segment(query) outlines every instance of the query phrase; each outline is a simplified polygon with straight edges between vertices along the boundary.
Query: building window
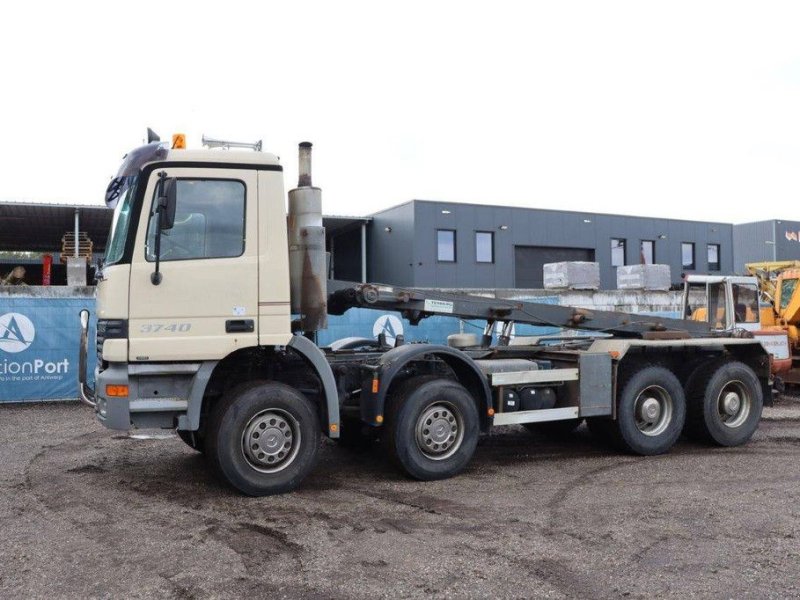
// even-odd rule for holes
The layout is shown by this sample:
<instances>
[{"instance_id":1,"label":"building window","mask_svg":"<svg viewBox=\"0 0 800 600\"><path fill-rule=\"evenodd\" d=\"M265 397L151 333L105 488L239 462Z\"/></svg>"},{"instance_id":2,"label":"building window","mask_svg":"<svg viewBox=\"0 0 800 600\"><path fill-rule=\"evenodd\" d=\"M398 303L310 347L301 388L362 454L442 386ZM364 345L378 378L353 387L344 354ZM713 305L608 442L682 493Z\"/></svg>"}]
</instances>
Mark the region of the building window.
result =
<instances>
[{"instance_id":1,"label":"building window","mask_svg":"<svg viewBox=\"0 0 800 600\"><path fill-rule=\"evenodd\" d=\"M612 267L625 266L625 257L626 239L611 238L611 263Z\"/></svg>"},{"instance_id":2,"label":"building window","mask_svg":"<svg viewBox=\"0 0 800 600\"><path fill-rule=\"evenodd\" d=\"M160 258L162 262L181 260L235 257L243 255L245 239L244 233L245 215L245 184L237 180L190 179L179 179L176 184L176 209L173 227L161 235ZM155 261L156 218L150 218L146 247L146 260ZM153 199L153 208L157 200L157 190Z\"/></svg>"},{"instance_id":3,"label":"building window","mask_svg":"<svg viewBox=\"0 0 800 600\"><path fill-rule=\"evenodd\" d=\"M494 232L485 232L477 231L475 235L476 262L481 263L494 263Z\"/></svg>"},{"instance_id":4,"label":"building window","mask_svg":"<svg viewBox=\"0 0 800 600\"><path fill-rule=\"evenodd\" d=\"M708 269L710 271L720 271L720 244L708 244L707 247Z\"/></svg>"},{"instance_id":5,"label":"building window","mask_svg":"<svg viewBox=\"0 0 800 600\"><path fill-rule=\"evenodd\" d=\"M441 229L437 231L437 260L440 262L456 262L456 234L455 230L447 230Z\"/></svg>"},{"instance_id":6,"label":"building window","mask_svg":"<svg viewBox=\"0 0 800 600\"><path fill-rule=\"evenodd\" d=\"M655 242L652 240L642 240L640 247L640 263L644 265L651 265L655 263Z\"/></svg>"},{"instance_id":7,"label":"building window","mask_svg":"<svg viewBox=\"0 0 800 600\"><path fill-rule=\"evenodd\" d=\"M695 270L695 243L690 243L684 242L681 244L682 264L682 268L685 270Z\"/></svg>"}]
</instances>

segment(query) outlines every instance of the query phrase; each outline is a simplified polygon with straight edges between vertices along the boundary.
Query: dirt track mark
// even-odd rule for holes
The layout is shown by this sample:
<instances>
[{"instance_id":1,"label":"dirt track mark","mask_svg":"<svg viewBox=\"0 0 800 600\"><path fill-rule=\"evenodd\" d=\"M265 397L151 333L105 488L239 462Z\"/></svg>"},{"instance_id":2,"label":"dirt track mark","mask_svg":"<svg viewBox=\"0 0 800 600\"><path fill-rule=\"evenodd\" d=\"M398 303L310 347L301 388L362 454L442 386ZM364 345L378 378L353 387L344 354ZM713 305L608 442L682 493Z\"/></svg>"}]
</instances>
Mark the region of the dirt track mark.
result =
<instances>
[{"instance_id":1,"label":"dirt track mark","mask_svg":"<svg viewBox=\"0 0 800 600\"><path fill-rule=\"evenodd\" d=\"M233 526L229 526L216 519L212 519L210 524L205 530L207 536L223 544L239 556L245 568L251 575L260 576L271 569L290 568L299 571L303 571L302 553L304 548L299 544L289 539L288 534L276 528L262 524L250 522L240 522Z\"/></svg>"},{"instance_id":2,"label":"dirt track mark","mask_svg":"<svg viewBox=\"0 0 800 600\"><path fill-rule=\"evenodd\" d=\"M357 488L358 493L380 500L397 504L437 516L462 518L477 517L481 514L473 507L446 499L423 494L416 494L412 496L400 492L363 490Z\"/></svg>"},{"instance_id":3,"label":"dirt track mark","mask_svg":"<svg viewBox=\"0 0 800 600\"><path fill-rule=\"evenodd\" d=\"M570 493L577 489L590 483L596 476L624 468L636 463L636 460L630 459L617 464L605 465L588 470L562 485L554 494L552 499L547 503L546 508L555 514L559 509L567 500Z\"/></svg>"},{"instance_id":4,"label":"dirt track mark","mask_svg":"<svg viewBox=\"0 0 800 600\"><path fill-rule=\"evenodd\" d=\"M74 473L78 474L85 473L104 473L108 470L98 465L92 464L88 464L73 468L67 470L68 473Z\"/></svg>"}]
</instances>

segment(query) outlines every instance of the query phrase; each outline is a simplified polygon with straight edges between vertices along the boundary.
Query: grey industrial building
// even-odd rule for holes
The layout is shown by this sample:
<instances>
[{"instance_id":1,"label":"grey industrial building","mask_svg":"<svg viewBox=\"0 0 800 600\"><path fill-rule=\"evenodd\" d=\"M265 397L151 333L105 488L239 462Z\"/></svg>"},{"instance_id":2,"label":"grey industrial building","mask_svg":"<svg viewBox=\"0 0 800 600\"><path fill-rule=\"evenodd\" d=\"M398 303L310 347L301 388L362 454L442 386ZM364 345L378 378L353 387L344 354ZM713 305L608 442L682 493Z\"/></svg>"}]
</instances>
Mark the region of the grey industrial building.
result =
<instances>
[{"instance_id":1,"label":"grey industrial building","mask_svg":"<svg viewBox=\"0 0 800 600\"><path fill-rule=\"evenodd\" d=\"M748 262L800 260L800 222L783 220L769 220L764 221L735 225L733 229L734 257L734 264L739 268L744 264Z\"/></svg>"},{"instance_id":2,"label":"grey industrial building","mask_svg":"<svg viewBox=\"0 0 800 600\"><path fill-rule=\"evenodd\" d=\"M371 215L368 240L368 279L375 281L421 287L514 288L542 288L542 266L547 263L565 261L591 261L600 263L601 287L608 289L616 288L615 266L645 263L669 264L674 282L679 283L681 273L712 273L729 274L735 271L733 224L616 215L414 200Z\"/></svg>"}]
</instances>

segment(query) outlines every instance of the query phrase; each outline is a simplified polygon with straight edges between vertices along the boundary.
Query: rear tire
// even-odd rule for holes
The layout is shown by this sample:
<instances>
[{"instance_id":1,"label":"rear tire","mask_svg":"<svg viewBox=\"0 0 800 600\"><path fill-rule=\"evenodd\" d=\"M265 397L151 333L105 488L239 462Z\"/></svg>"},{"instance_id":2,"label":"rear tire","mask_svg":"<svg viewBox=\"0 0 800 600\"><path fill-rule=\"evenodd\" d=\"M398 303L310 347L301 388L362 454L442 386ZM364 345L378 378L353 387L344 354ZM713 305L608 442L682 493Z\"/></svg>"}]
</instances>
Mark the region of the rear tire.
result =
<instances>
[{"instance_id":1,"label":"rear tire","mask_svg":"<svg viewBox=\"0 0 800 600\"><path fill-rule=\"evenodd\" d=\"M684 425L686 414L686 403L683 387L677 377L667 368L659 366L646 366L623 376L621 390L618 394L618 405L616 425L612 432L612 441L623 451L641 455L654 455L667 452L675 443L680 435Z\"/></svg>"},{"instance_id":2,"label":"rear tire","mask_svg":"<svg viewBox=\"0 0 800 600\"><path fill-rule=\"evenodd\" d=\"M693 439L722 446L735 446L744 444L750 439L758 426L763 408L763 394L760 382L754 371L746 364L736 361L717 362L701 367L693 374L687 387L689 396L686 429L687 435Z\"/></svg>"},{"instance_id":3,"label":"rear tire","mask_svg":"<svg viewBox=\"0 0 800 600\"><path fill-rule=\"evenodd\" d=\"M244 384L235 389L214 406L205 443L209 460L219 475L232 486L243 493L254 496L263 496L288 492L296 488L315 465L320 441L320 426L316 410L304 396L294 389L282 383L259 381Z\"/></svg>"},{"instance_id":4,"label":"rear tire","mask_svg":"<svg viewBox=\"0 0 800 600\"><path fill-rule=\"evenodd\" d=\"M390 399L382 439L389 456L398 467L412 477L421 480L434 480L452 477L464 469L473 456L479 436L479 418L475 400L460 383L448 379L425 377L414 377L403 383Z\"/></svg>"}]
</instances>

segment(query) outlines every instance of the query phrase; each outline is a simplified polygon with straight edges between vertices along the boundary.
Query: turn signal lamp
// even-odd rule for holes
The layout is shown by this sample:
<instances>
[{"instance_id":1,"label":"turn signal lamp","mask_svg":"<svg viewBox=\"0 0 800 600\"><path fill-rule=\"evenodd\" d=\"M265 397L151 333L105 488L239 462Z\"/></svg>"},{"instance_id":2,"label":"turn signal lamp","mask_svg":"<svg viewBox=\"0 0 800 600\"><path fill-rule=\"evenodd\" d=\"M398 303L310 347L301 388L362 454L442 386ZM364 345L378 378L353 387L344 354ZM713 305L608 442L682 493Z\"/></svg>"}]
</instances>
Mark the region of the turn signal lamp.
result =
<instances>
[{"instance_id":1,"label":"turn signal lamp","mask_svg":"<svg viewBox=\"0 0 800 600\"><path fill-rule=\"evenodd\" d=\"M108 384L106 387L106 395L110 397L127 397L129 393L129 389L128 385L115 385Z\"/></svg>"},{"instance_id":2,"label":"turn signal lamp","mask_svg":"<svg viewBox=\"0 0 800 600\"><path fill-rule=\"evenodd\" d=\"M186 149L186 135L182 133L172 134L172 149Z\"/></svg>"}]
</instances>

